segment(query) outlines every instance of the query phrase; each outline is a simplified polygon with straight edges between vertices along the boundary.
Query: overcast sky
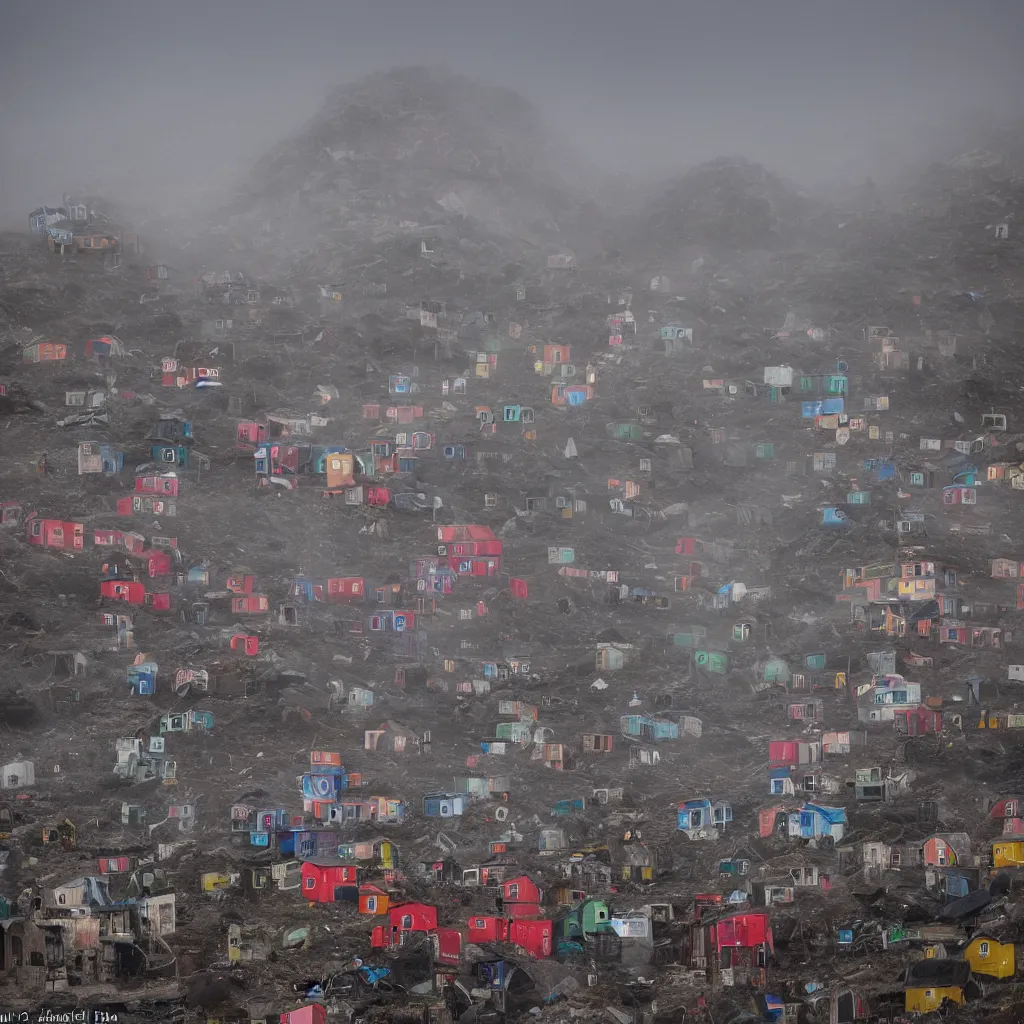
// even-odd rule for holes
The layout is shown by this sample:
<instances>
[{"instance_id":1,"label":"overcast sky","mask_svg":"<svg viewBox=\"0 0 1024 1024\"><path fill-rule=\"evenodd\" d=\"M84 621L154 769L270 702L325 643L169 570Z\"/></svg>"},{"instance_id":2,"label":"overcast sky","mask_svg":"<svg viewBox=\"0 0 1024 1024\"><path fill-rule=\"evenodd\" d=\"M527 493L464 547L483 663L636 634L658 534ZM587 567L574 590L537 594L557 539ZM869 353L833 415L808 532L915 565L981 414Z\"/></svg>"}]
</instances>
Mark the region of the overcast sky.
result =
<instances>
[{"instance_id":1,"label":"overcast sky","mask_svg":"<svg viewBox=\"0 0 1024 1024\"><path fill-rule=\"evenodd\" d=\"M22 223L35 205L59 203L63 189L104 180L112 187L159 197L227 184L261 152L312 114L331 87L367 72L402 64L440 65L519 90L543 107L551 123L595 158L627 170L662 173L719 154L745 155L814 185L825 176L854 177L880 168L891 145L901 160L937 130L974 112L1010 112L1024 80L1024 4L1019 0L851 0L844 4L821 0L351 0L3 0L0 9L0 219Z\"/></svg>"}]
</instances>

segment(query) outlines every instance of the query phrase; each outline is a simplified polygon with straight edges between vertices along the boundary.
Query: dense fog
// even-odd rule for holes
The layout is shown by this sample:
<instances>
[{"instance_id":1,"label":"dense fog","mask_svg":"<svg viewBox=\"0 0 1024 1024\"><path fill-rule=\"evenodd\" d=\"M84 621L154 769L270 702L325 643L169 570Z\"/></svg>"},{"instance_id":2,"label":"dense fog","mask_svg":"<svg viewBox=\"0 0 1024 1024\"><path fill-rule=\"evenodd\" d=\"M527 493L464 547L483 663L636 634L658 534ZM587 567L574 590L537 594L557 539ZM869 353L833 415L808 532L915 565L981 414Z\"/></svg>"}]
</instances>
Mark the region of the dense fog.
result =
<instances>
[{"instance_id":1,"label":"dense fog","mask_svg":"<svg viewBox=\"0 0 1024 1024\"><path fill-rule=\"evenodd\" d=\"M521 91L594 167L650 179L723 153L742 154L815 189L841 187L869 174L882 181L896 169L971 146L971 134L1010 114L1024 73L1017 51L1024 11L1007 0L985 0L968 6L946 0L844 5L788 0L761 5L727 0L715 4L651 0L626 5L598 0L576 4L433 2L247 2L156 4L10 1L3 7L0 55L4 100L0 115L0 220L17 225L40 202L54 202L69 186L117 193L163 213L221 197L264 150L312 115L332 88L372 71L406 63L439 66Z\"/></svg>"}]
</instances>

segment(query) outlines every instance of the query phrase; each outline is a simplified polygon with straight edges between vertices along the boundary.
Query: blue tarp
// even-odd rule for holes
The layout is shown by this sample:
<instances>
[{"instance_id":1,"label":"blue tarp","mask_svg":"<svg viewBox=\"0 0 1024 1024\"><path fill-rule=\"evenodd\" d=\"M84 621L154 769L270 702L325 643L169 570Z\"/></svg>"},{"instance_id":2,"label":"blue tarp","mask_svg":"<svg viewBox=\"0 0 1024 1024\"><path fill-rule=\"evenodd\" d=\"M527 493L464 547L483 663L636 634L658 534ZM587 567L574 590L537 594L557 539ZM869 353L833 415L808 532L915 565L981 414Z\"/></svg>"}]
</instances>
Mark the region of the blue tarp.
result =
<instances>
[{"instance_id":1,"label":"blue tarp","mask_svg":"<svg viewBox=\"0 0 1024 1024\"><path fill-rule=\"evenodd\" d=\"M805 419L812 419L820 415L840 414L844 412L844 398L829 398L815 401L806 401L801 403L801 416Z\"/></svg>"},{"instance_id":2,"label":"blue tarp","mask_svg":"<svg viewBox=\"0 0 1024 1024\"><path fill-rule=\"evenodd\" d=\"M811 804L805 804L802 810L814 812L819 815L829 824L845 824L847 820L845 808L834 808Z\"/></svg>"}]
</instances>

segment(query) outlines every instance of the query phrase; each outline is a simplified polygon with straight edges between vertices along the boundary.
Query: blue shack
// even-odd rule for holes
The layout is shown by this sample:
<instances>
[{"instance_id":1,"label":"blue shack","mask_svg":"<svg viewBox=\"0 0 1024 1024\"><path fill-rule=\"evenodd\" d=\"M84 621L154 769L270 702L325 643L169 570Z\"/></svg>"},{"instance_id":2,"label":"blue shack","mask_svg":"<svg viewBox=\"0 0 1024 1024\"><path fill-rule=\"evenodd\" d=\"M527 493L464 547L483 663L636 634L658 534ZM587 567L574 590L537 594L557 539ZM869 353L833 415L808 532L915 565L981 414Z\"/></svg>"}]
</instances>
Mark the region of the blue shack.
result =
<instances>
[{"instance_id":1,"label":"blue shack","mask_svg":"<svg viewBox=\"0 0 1024 1024\"><path fill-rule=\"evenodd\" d=\"M627 736L633 736L655 742L679 738L679 724L666 719L656 718L644 715L628 715L620 717L621 732Z\"/></svg>"},{"instance_id":2,"label":"blue shack","mask_svg":"<svg viewBox=\"0 0 1024 1024\"><path fill-rule=\"evenodd\" d=\"M209 457L201 454L181 443L165 443L155 443L151 447L151 458L165 466L171 465L186 469L196 468L201 469L209 469L211 464Z\"/></svg>"},{"instance_id":3,"label":"blue shack","mask_svg":"<svg viewBox=\"0 0 1024 1024\"><path fill-rule=\"evenodd\" d=\"M283 808L256 810L253 826L250 832L250 845L261 848L269 848L275 835L289 829L291 822L289 812Z\"/></svg>"},{"instance_id":4,"label":"blue shack","mask_svg":"<svg viewBox=\"0 0 1024 1024\"><path fill-rule=\"evenodd\" d=\"M801 418L806 419L813 419L818 416L844 413L844 399L840 397L823 399L812 401L805 401L801 403Z\"/></svg>"},{"instance_id":5,"label":"blue shack","mask_svg":"<svg viewBox=\"0 0 1024 1024\"><path fill-rule=\"evenodd\" d=\"M553 816L567 816L571 814L584 812L586 808L586 801L584 797L578 797L576 798L567 798L556 801L551 812Z\"/></svg>"},{"instance_id":6,"label":"blue shack","mask_svg":"<svg viewBox=\"0 0 1024 1024\"><path fill-rule=\"evenodd\" d=\"M281 833L279 839L279 849L282 856L308 859L336 855L339 833L335 830L314 830L302 828Z\"/></svg>"},{"instance_id":7,"label":"blue shack","mask_svg":"<svg viewBox=\"0 0 1024 1024\"><path fill-rule=\"evenodd\" d=\"M896 464L885 459L873 458L865 459L863 464L866 472L874 473L877 481L882 482L896 478Z\"/></svg>"},{"instance_id":8,"label":"blue shack","mask_svg":"<svg viewBox=\"0 0 1024 1024\"><path fill-rule=\"evenodd\" d=\"M461 816L464 812L468 797L464 794L452 793L436 793L425 795L423 799L423 812L426 817L450 817Z\"/></svg>"},{"instance_id":9,"label":"blue shack","mask_svg":"<svg viewBox=\"0 0 1024 1024\"><path fill-rule=\"evenodd\" d=\"M154 695L156 691L156 679L158 668L157 662L145 661L127 667L127 679L133 693L137 695Z\"/></svg>"},{"instance_id":10,"label":"blue shack","mask_svg":"<svg viewBox=\"0 0 1024 1024\"><path fill-rule=\"evenodd\" d=\"M769 770L769 790L772 795L780 796L783 795L793 795L795 791L794 784L789 767L778 767Z\"/></svg>"},{"instance_id":11,"label":"blue shack","mask_svg":"<svg viewBox=\"0 0 1024 1024\"><path fill-rule=\"evenodd\" d=\"M346 770L342 767L334 767L322 766L323 770L313 773L305 773L301 779L301 786L304 799L311 800L334 800L342 792L349 788L349 779Z\"/></svg>"},{"instance_id":12,"label":"blue shack","mask_svg":"<svg viewBox=\"0 0 1024 1024\"><path fill-rule=\"evenodd\" d=\"M115 475L123 469L124 454L109 443L91 442L80 442L78 449L78 475L95 474Z\"/></svg>"},{"instance_id":13,"label":"blue shack","mask_svg":"<svg viewBox=\"0 0 1024 1024\"><path fill-rule=\"evenodd\" d=\"M307 601L322 600L324 587L305 577L301 576L294 579L291 584L289 590L289 596L295 598L301 597Z\"/></svg>"},{"instance_id":14,"label":"blue shack","mask_svg":"<svg viewBox=\"0 0 1024 1024\"><path fill-rule=\"evenodd\" d=\"M807 803L799 811L790 813L788 823L788 833L791 838L811 839L822 840L822 845L830 847L843 838L847 821L845 808L836 808Z\"/></svg>"},{"instance_id":15,"label":"blue shack","mask_svg":"<svg viewBox=\"0 0 1024 1024\"><path fill-rule=\"evenodd\" d=\"M827 507L822 510L822 524L831 527L845 527L851 525L851 522L843 509L836 507Z\"/></svg>"},{"instance_id":16,"label":"blue shack","mask_svg":"<svg viewBox=\"0 0 1024 1024\"><path fill-rule=\"evenodd\" d=\"M187 570L186 577L187 584L209 586L209 570L206 565L202 564L193 566Z\"/></svg>"},{"instance_id":17,"label":"blue shack","mask_svg":"<svg viewBox=\"0 0 1024 1024\"><path fill-rule=\"evenodd\" d=\"M734 819L731 804L723 801L712 801L708 798L699 798L686 801L679 805L677 811L677 831L695 832L713 828L723 828Z\"/></svg>"}]
</instances>

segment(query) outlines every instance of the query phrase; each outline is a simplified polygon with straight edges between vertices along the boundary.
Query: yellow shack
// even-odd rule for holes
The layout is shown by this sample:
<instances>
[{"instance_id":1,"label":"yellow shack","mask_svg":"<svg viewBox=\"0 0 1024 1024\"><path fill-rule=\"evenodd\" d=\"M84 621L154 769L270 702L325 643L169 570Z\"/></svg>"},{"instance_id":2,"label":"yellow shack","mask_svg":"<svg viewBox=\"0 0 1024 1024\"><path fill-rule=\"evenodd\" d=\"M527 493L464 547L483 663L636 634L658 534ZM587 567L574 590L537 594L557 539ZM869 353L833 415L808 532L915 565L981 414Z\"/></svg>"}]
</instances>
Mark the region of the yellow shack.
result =
<instances>
[{"instance_id":1,"label":"yellow shack","mask_svg":"<svg viewBox=\"0 0 1024 1024\"><path fill-rule=\"evenodd\" d=\"M229 888L232 884L232 880L230 875L219 872L206 872L201 875L201 887L203 892L210 893L220 890Z\"/></svg>"},{"instance_id":2,"label":"yellow shack","mask_svg":"<svg viewBox=\"0 0 1024 1024\"><path fill-rule=\"evenodd\" d=\"M989 936L981 935L973 938L964 951L964 960L968 962L973 973L1000 979L1011 978L1015 973L1015 949L1013 943L1004 943Z\"/></svg>"},{"instance_id":3,"label":"yellow shack","mask_svg":"<svg viewBox=\"0 0 1024 1024\"><path fill-rule=\"evenodd\" d=\"M996 840L992 846L993 868L1024 866L1024 840Z\"/></svg>"},{"instance_id":4,"label":"yellow shack","mask_svg":"<svg viewBox=\"0 0 1024 1024\"><path fill-rule=\"evenodd\" d=\"M967 1000L966 988L971 977L971 964L962 960L940 959L924 959L914 963L907 969L904 987L906 1012L928 1013L939 1009L946 1000L957 1006L962 1006Z\"/></svg>"}]
</instances>

